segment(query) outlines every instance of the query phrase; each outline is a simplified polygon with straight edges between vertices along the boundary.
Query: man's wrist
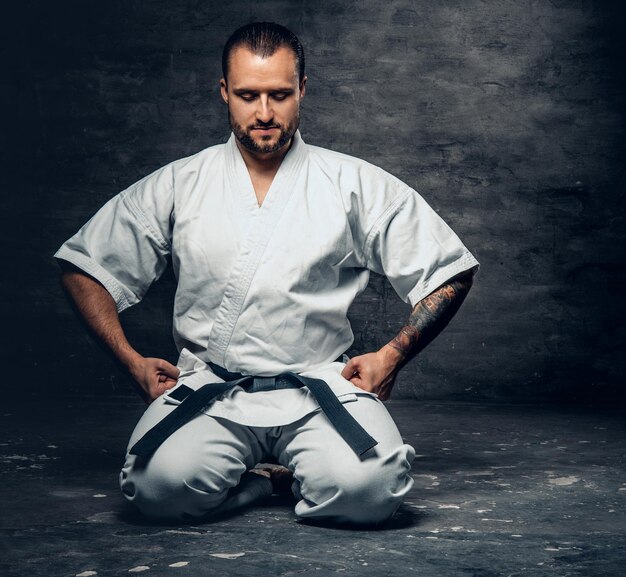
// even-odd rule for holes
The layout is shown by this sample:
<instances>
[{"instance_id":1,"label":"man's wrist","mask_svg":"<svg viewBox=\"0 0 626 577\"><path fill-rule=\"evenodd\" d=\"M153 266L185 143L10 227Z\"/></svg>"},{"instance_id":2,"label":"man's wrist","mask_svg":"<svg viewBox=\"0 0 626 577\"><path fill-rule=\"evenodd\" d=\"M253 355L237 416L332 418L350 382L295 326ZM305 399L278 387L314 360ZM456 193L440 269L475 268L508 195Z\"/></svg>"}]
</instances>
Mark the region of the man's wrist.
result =
<instances>
[{"instance_id":1,"label":"man's wrist","mask_svg":"<svg viewBox=\"0 0 626 577\"><path fill-rule=\"evenodd\" d=\"M400 358L397 363L402 363L411 359L417 349L417 341L419 336L419 332L417 328L410 325L405 325L400 331L386 346L396 351Z\"/></svg>"},{"instance_id":2,"label":"man's wrist","mask_svg":"<svg viewBox=\"0 0 626 577\"><path fill-rule=\"evenodd\" d=\"M129 350L119 355L119 359L122 364L130 374L134 377L139 370L144 359L145 358L134 350Z\"/></svg>"},{"instance_id":3,"label":"man's wrist","mask_svg":"<svg viewBox=\"0 0 626 577\"><path fill-rule=\"evenodd\" d=\"M392 370L401 367L405 361L405 356L401 350L393 346L393 340L379 349L378 353L382 360L384 366Z\"/></svg>"}]
</instances>

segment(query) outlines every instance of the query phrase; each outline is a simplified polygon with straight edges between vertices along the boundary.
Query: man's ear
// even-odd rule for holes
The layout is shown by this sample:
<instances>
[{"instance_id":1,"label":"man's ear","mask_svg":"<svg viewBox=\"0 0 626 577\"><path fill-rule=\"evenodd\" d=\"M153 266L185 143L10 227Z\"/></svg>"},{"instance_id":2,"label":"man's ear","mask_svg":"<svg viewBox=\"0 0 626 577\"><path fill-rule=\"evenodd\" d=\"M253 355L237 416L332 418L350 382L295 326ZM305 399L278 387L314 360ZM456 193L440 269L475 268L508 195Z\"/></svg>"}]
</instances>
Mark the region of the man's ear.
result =
<instances>
[{"instance_id":1,"label":"man's ear","mask_svg":"<svg viewBox=\"0 0 626 577\"><path fill-rule=\"evenodd\" d=\"M299 87L300 89L300 100L305 97L306 88L307 76L304 76L301 82Z\"/></svg>"},{"instance_id":2,"label":"man's ear","mask_svg":"<svg viewBox=\"0 0 626 577\"><path fill-rule=\"evenodd\" d=\"M227 85L226 81L223 77L219 82L220 86L220 90L223 101L228 104L228 100Z\"/></svg>"}]
</instances>

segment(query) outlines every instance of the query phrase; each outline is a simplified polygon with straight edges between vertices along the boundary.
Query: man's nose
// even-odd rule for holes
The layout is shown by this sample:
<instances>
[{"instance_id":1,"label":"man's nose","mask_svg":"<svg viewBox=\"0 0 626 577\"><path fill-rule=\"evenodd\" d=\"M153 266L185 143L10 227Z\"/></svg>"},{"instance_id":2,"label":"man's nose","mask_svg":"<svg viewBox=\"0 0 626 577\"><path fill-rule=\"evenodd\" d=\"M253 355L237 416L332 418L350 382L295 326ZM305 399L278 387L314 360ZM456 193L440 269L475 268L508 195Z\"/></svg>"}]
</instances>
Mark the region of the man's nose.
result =
<instances>
[{"instance_id":1,"label":"man's nose","mask_svg":"<svg viewBox=\"0 0 626 577\"><path fill-rule=\"evenodd\" d=\"M257 120L263 123L269 123L273 118L273 110L270 103L269 98L261 96L258 100L258 104L256 114Z\"/></svg>"}]
</instances>

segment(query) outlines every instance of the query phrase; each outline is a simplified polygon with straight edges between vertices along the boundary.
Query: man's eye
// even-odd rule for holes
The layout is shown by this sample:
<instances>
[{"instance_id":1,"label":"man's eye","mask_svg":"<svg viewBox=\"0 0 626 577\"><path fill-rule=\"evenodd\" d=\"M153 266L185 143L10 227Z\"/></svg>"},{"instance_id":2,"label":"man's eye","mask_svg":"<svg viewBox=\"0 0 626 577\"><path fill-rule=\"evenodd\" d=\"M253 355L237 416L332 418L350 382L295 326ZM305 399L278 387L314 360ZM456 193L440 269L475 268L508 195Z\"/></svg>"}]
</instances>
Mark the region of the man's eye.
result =
<instances>
[{"instance_id":1,"label":"man's eye","mask_svg":"<svg viewBox=\"0 0 626 577\"><path fill-rule=\"evenodd\" d=\"M238 95L245 101L252 101L254 100L256 96L253 94L247 93L246 93Z\"/></svg>"},{"instance_id":2,"label":"man's eye","mask_svg":"<svg viewBox=\"0 0 626 577\"><path fill-rule=\"evenodd\" d=\"M276 93L271 96L276 100L279 101L285 100L288 96L288 94L286 93Z\"/></svg>"}]
</instances>

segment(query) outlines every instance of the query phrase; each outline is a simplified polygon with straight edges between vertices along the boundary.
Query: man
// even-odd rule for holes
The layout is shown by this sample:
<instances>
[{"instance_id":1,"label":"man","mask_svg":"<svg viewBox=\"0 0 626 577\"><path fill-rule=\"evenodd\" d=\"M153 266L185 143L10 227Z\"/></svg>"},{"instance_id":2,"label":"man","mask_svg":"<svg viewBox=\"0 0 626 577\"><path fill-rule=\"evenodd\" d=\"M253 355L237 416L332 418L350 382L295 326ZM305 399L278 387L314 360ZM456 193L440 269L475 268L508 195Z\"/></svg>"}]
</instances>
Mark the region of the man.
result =
<instances>
[{"instance_id":1,"label":"man","mask_svg":"<svg viewBox=\"0 0 626 577\"><path fill-rule=\"evenodd\" d=\"M55 254L63 266L63 283L91 328L128 370L150 404L132 435L120 480L123 494L150 518L198 519L240 506L272 492L272 480L250 471L260 462L275 461L291 471L298 517L358 523L378 523L389 519L413 484L409 472L414 450L404 442L381 401L389 398L398 370L437 335L455 313L469 290L477 261L417 193L387 173L361 160L303 143L298 131L300 103L305 94L304 54L297 38L283 26L260 22L239 28L224 46L220 86L233 134L229 141L163 167L113 198ZM176 367L162 359L142 356L126 339L117 314L140 300L165 267L170 256L178 281L174 311L174 337L181 354ZM341 356L354 340L346 314L351 302L366 286L370 269L386 275L400 296L415 307L405 327L381 350L349 359Z\"/></svg>"}]
</instances>

